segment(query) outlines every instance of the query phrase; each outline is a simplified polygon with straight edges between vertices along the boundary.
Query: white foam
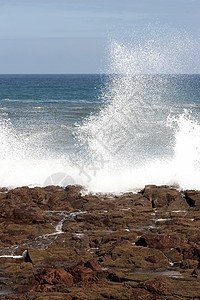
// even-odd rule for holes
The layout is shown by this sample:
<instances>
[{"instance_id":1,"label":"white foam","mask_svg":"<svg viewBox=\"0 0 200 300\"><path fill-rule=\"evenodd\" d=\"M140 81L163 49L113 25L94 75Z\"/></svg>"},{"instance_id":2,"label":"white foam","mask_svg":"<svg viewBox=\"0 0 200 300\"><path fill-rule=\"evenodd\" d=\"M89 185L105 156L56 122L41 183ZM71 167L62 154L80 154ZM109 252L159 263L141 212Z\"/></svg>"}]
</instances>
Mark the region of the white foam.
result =
<instances>
[{"instance_id":1,"label":"white foam","mask_svg":"<svg viewBox=\"0 0 200 300\"><path fill-rule=\"evenodd\" d=\"M21 255L1 255L0 258L8 258L19 259L24 257Z\"/></svg>"},{"instance_id":2,"label":"white foam","mask_svg":"<svg viewBox=\"0 0 200 300\"><path fill-rule=\"evenodd\" d=\"M78 184L84 185L88 191L107 193L117 193L129 191L135 191L142 188L147 184L163 185L161 184L176 185L183 189L200 189L200 126L197 120L192 119L188 112L177 113L169 116L170 111L169 104L163 101L162 93L168 91L168 82L165 76L151 77L140 75L145 65L147 73L155 73L165 67L169 57L163 52L150 43L146 45L139 44L135 46L121 44L114 42L111 47L111 71L120 76L111 76L101 96L104 98L105 104L97 115L91 115L86 118L81 125L77 127L76 137L81 148L77 155L70 156L65 153L60 156L51 153L51 149L46 149L35 135L24 136L15 131L11 123L6 116L0 120L0 187L35 186ZM59 224L57 231L61 231Z\"/></svg>"},{"instance_id":3,"label":"white foam","mask_svg":"<svg viewBox=\"0 0 200 300\"><path fill-rule=\"evenodd\" d=\"M148 73L155 73L165 67L169 57L166 51L160 52L149 44L148 47L126 45L113 42L111 49L111 71L120 75L111 78L105 90L104 97L108 104L98 114L89 116L78 129L78 137L91 157L94 163L101 158L103 167L98 170L87 185L89 189L95 192L123 192L142 188L147 184L154 184L161 185L165 184L178 186L183 189L200 189L200 126L196 120L192 119L187 111L171 114L170 102L165 103L162 97L163 92L168 92L169 84L166 76L151 77L139 75L145 64ZM173 61L177 59L179 52L174 51Z\"/></svg>"}]
</instances>

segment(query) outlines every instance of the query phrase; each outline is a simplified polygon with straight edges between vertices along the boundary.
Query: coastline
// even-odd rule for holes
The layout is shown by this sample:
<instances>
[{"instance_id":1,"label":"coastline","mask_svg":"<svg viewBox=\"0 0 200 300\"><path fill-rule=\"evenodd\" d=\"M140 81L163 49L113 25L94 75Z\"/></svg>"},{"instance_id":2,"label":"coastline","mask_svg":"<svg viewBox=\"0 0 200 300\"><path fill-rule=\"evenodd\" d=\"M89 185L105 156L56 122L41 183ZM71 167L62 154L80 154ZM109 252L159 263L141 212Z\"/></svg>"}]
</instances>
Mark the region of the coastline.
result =
<instances>
[{"instance_id":1,"label":"coastline","mask_svg":"<svg viewBox=\"0 0 200 300\"><path fill-rule=\"evenodd\" d=\"M82 186L69 186L62 188L57 186L37 187L33 188L23 187L10 190L0 189L0 220L1 224L0 247L0 291L1 299L110 299L191 299L200 297L200 273L199 269L200 255L200 191L179 191L172 187L149 185L137 193L126 193L116 196L81 194Z\"/></svg>"}]
</instances>

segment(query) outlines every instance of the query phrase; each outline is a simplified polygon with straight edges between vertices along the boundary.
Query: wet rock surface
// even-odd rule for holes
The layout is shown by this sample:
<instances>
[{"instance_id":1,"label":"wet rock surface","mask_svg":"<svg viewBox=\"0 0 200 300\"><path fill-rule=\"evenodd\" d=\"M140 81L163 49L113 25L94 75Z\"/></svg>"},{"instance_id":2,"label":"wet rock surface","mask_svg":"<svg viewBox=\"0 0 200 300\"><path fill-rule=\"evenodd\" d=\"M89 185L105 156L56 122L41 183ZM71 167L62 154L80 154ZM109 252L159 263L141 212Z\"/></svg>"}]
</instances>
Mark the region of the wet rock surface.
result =
<instances>
[{"instance_id":1,"label":"wet rock surface","mask_svg":"<svg viewBox=\"0 0 200 300\"><path fill-rule=\"evenodd\" d=\"M96 299L200 299L200 191L179 191L172 187L151 185L146 187L138 193L127 193L120 195L83 195L81 186L69 186L64 189L56 186L51 186L43 188L32 188L24 187L11 190L1 189L0 200L0 299L70 299Z\"/></svg>"}]
</instances>

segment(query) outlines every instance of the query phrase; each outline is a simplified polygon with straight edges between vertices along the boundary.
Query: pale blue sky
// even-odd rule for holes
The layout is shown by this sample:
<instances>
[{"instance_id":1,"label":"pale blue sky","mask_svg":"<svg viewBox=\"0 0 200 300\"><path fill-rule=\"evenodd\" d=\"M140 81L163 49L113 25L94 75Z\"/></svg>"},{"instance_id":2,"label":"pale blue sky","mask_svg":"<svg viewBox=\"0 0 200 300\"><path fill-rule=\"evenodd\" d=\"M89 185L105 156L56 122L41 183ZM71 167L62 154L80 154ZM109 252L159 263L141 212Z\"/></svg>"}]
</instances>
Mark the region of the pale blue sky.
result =
<instances>
[{"instance_id":1,"label":"pale blue sky","mask_svg":"<svg viewBox=\"0 0 200 300\"><path fill-rule=\"evenodd\" d=\"M110 40L113 39L126 42L142 39L145 31L150 26L160 26L164 28L164 32L179 32L181 36L182 31L195 43L195 47L199 47L200 20L200 0L89 0L0 0L0 74L17 73L100 73L106 70L107 59L106 58ZM193 73L199 73L200 65L199 61L195 65L193 61L188 68L188 72Z\"/></svg>"}]
</instances>

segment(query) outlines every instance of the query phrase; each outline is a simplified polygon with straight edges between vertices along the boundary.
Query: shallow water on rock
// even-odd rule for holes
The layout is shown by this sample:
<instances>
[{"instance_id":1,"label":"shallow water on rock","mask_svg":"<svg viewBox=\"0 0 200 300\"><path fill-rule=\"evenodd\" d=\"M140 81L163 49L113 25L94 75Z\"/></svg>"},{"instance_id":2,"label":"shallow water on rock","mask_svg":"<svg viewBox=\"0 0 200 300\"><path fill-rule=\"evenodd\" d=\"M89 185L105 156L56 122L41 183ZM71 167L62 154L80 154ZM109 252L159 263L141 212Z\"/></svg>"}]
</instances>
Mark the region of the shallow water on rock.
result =
<instances>
[{"instance_id":1,"label":"shallow water on rock","mask_svg":"<svg viewBox=\"0 0 200 300\"><path fill-rule=\"evenodd\" d=\"M63 233L62 226L63 228L63 223L68 219L75 217L76 215L85 213L86 212L79 211L75 212L65 211L45 211L46 213L50 213L56 215L58 215L60 220L55 227L55 231L53 233L49 233L38 236L35 237L30 240L26 240L16 245L10 246L4 248L0 248L0 258L23 258L23 256L21 255L15 255L15 251L20 247L35 248L40 249L44 249L48 248L49 245L57 239L58 235L62 234Z\"/></svg>"},{"instance_id":2,"label":"shallow water on rock","mask_svg":"<svg viewBox=\"0 0 200 300\"><path fill-rule=\"evenodd\" d=\"M184 276L178 271L172 271L168 269L167 269L163 271L151 270L135 270L133 271L134 275L136 273L142 273L146 274L147 273L151 273L157 275L162 275L174 278L181 278Z\"/></svg>"},{"instance_id":3,"label":"shallow water on rock","mask_svg":"<svg viewBox=\"0 0 200 300\"><path fill-rule=\"evenodd\" d=\"M0 295L11 294L17 294L17 293L10 289L3 289L1 290L0 291Z\"/></svg>"}]
</instances>

